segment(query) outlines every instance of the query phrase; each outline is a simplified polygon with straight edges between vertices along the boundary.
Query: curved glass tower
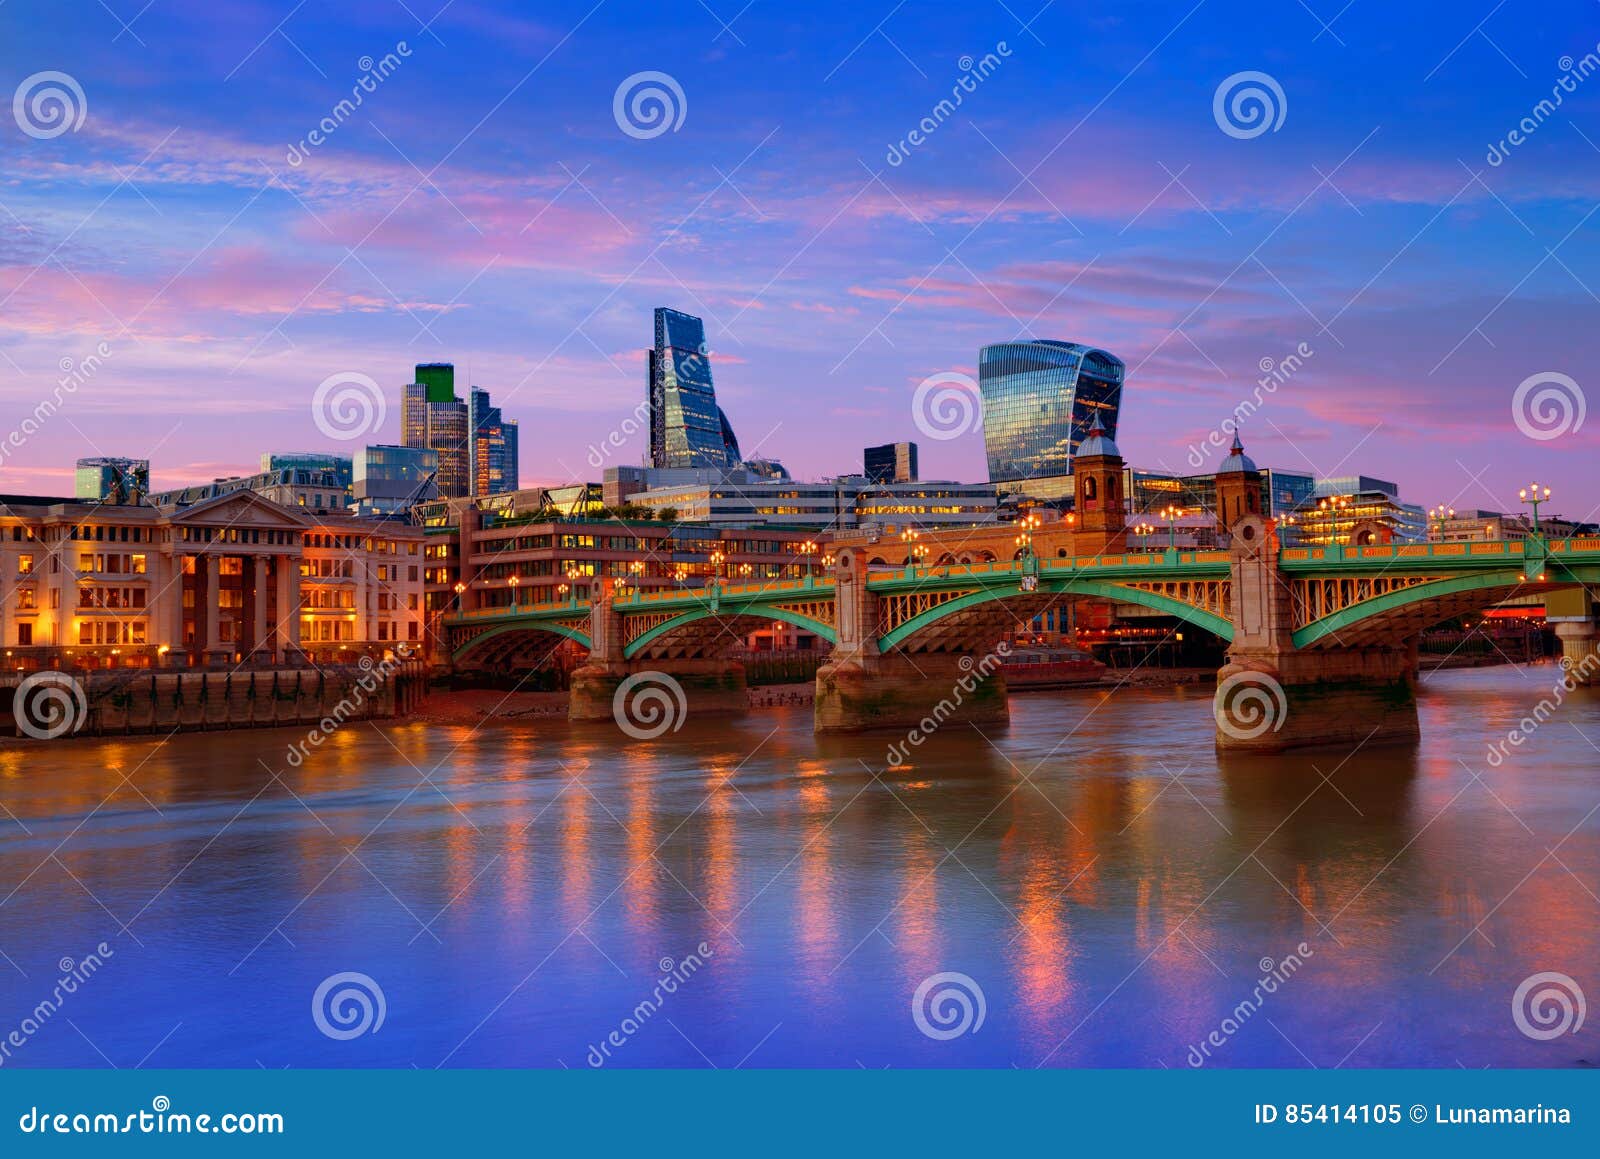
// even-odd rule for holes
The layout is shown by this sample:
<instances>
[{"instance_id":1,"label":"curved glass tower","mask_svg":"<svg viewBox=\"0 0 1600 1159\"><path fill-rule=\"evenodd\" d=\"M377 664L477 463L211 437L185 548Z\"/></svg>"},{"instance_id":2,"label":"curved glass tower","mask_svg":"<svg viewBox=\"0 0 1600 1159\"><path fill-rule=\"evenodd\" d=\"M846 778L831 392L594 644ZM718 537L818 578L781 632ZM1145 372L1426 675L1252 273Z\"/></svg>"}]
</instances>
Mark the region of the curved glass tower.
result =
<instances>
[{"instance_id":1,"label":"curved glass tower","mask_svg":"<svg viewBox=\"0 0 1600 1159\"><path fill-rule=\"evenodd\" d=\"M1115 440L1125 369L1124 362L1104 350L1064 341L1034 340L989 345L979 352L979 381L990 483L1006 483L1051 479L1070 475L1073 453L1098 420L1110 437Z\"/></svg>"},{"instance_id":2,"label":"curved glass tower","mask_svg":"<svg viewBox=\"0 0 1600 1159\"><path fill-rule=\"evenodd\" d=\"M664 307L655 309L655 343L650 352L648 369L651 422L651 463L656 468L731 468L740 465L739 446L730 424L716 402L702 319Z\"/></svg>"}]
</instances>

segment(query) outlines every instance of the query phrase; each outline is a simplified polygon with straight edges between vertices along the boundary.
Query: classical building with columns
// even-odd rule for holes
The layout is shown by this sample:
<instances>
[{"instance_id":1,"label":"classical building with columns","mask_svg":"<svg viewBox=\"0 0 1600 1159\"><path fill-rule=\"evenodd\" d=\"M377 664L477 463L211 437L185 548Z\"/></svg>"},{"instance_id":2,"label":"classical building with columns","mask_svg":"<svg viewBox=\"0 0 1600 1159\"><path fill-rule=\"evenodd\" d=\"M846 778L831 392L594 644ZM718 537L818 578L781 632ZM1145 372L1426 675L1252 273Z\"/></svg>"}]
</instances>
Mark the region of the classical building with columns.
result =
<instances>
[{"instance_id":1,"label":"classical building with columns","mask_svg":"<svg viewBox=\"0 0 1600 1159\"><path fill-rule=\"evenodd\" d=\"M187 505L110 504L40 496L0 496L0 635L7 668L183 667L347 661L422 642L423 533L407 524L285 507L250 491L237 491Z\"/></svg>"}]
</instances>

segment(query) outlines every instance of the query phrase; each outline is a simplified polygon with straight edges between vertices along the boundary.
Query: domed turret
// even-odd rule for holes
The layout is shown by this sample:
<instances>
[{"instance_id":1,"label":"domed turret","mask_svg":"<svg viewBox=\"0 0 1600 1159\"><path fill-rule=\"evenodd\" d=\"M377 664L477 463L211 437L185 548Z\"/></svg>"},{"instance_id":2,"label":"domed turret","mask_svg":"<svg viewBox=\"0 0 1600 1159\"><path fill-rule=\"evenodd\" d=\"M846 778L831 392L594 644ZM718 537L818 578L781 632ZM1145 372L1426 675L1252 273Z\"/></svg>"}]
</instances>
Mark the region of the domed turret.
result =
<instances>
[{"instance_id":1,"label":"domed turret","mask_svg":"<svg viewBox=\"0 0 1600 1159\"><path fill-rule=\"evenodd\" d=\"M1256 472L1258 468L1253 460L1245 454L1239 434L1236 429L1233 443L1229 454L1217 470L1217 475L1252 472Z\"/></svg>"},{"instance_id":2,"label":"domed turret","mask_svg":"<svg viewBox=\"0 0 1600 1159\"><path fill-rule=\"evenodd\" d=\"M1095 424L1089 436L1081 442L1075 453L1075 457L1084 458L1099 456L1120 456L1120 452L1112 438L1106 433L1097 414Z\"/></svg>"}]
</instances>

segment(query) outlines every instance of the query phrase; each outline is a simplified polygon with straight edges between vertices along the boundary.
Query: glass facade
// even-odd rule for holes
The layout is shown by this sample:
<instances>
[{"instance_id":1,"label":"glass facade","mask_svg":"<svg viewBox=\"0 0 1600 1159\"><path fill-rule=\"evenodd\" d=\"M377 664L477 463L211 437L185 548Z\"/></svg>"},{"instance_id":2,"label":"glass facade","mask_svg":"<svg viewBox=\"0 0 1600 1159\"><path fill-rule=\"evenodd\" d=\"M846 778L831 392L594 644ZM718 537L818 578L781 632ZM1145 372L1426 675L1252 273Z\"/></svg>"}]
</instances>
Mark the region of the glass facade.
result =
<instances>
[{"instance_id":1,"label":"glass facade","mask_svg":"<svg viewBox=\"0 0 1600 1159\"><path fill-rule=\"evenodd\" d=\"M979 382L990 483L1011 483L1070 475L1073 452L1098 421L1114 441L1126 366L1110 353L1075 343L1047 340L992 344L979 351Z\"/></svg>"},{"instance_id":2,"label":"glass facade","mask_svg":"<svg viewBox=\"0 0 1600 1159\"><path fill-rule=\"evenodd\" d=\"M651 418L651 463L658 468L733 468L740 464L739 446L727 418L717 406L702 319L664 307L655 309L655 342L648 359L648 387Z\"/></svg>"},{"instance_id":3,"label":"glass facade","mask_svg":"<svg viewBox=\"0 0 1600 1159\"><path fill-rule=\"evenodd\" d=\"M138 501L149 492L149 460L115 457L78 458L75 465L75 498L117 503Z\"/></svg>"},{"instance_id":4,"label":"glass facade","mask_svg":"<svg viewBox=\"0 0 1600 1159\"><path fill-rule=\"evenodd\" d=\"M431 500L438 496L437 476L440 457L430 448L372 444L356 453L353 463L353 494L363 513L385 513L405 511L414 503Z\"/></svg>"},{"instance_id":5,"label":"glass facade","mask_svg":"<svg viewBox=\"0 0 1600 1159\"><path fill-rule=\"evenodd\" d=\"M870 481L882 483L901 482L916 482L918 478L918 448L915 442L900 442L864 448L864 474Z\"/></svg>"},{"instance_id":6,"label":"glass facade","mask_svg":"<svg viewBox=\"0 0 1600 1159\"><path fill-rule=\"evenodd\" d=\"M280 472L295 469L332 472L347 489L353 480L353 461L351 456L318 452L291 452L287 453L263 453L260 458L260 469L262 473Z\"/></svg>"},{"instance_id":7,"label":"glass facade","mask_svg":"<svg viewBox=\"0 0 1600 1159\"><path fill-rule=\"evenodd\" d=\"M500 408L491 406L489 393L477 387L472 387L469 396L469 424L472 431L469 470L473 496L499 494L516 489L518 469L517 458L517 424L504 419Z\"/></svg>"},{"instance_id":8,"label":"glass facade","mask_svg":"<svg viewBox=\"0 0 1600 1159\"><path fill-rule=\"evenodd\" d=\"M454 369L451 364L420 364L416 367L417 381L404 387L402 399L402 445L413 448L428 448L437 452L439 495L448 498L466 497L473 493L474 430L468 405L453 396Z\"/></svg>"}]
</instances>

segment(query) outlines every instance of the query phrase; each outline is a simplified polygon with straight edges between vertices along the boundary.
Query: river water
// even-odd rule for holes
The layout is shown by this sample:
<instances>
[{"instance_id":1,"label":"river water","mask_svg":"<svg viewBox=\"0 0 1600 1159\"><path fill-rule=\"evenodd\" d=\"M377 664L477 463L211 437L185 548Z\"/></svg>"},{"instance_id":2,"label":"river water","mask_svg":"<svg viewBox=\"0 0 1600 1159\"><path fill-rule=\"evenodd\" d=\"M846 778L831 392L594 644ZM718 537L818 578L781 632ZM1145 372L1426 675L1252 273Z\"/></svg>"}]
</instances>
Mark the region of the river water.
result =
<instances>
[{"instance_id":1,"label":"river water","mask_svg":"<svg viewBox=\"0 0 1600 1159\"><path fill-rule=\"evenodd\" d=\"M1600 1015L1555 1038L1512 1006L1519 983L1555 971L1600 999L1600 695L1577 691L1494 764L1485 754L1552 692L1559 670L1546 666L1438 673L1424 682L1420 746L1218 759L1206 688L1082 690L1014 696L1008 728L945 728L914 753L912 766L883 771L888 737L814 738L804 707L696 721L653 743L553 720L486 728L350 723L298 767L287 761L292 729L38 744L0 749L0 1038L5 1066L1123 1066L1578 1066L1600 1061ZM382 999L382 1024L363 1028L358 1006L314 998L324 979L353 972ZM58 977L94 954L99 972L57 994Z\"/></svg>"}]
</instances>

